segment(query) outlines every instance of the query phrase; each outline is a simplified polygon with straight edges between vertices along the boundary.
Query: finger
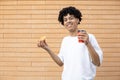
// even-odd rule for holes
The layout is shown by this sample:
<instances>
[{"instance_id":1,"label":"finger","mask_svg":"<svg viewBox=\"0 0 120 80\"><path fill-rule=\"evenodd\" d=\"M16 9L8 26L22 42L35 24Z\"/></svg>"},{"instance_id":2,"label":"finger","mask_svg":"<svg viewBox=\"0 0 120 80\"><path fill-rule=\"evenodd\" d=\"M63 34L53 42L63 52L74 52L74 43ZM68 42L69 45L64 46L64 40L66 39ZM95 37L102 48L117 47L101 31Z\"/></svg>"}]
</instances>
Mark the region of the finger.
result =
<instances>
[{"instance_id":1,"label":"finger","mask_svg":"<svg viewBox=\"0 0 120 80\"><path fill-rule=\"evenodd\" d=\"M45 45L47 45L46 40L44 40Z\"/></svg>"},{"instance_id":2,"label":"finger","mask_svg":"<svg viewBox=\"0 0 120 80\"><path fill-rule=\"evenodd\" d=\"M40 46L43 47L44 47L44 42L42 41L40 41Z\"/></svg>"},{"instance_id":3,"label":"finger","mask_svg":"<svg viewBox=\"0 0 120 80\"><path fill-rule=\"evenodd\" d=\"M82 36L78 36L78 39L82 39Z\"/></svg>"},{"instance_id":4,"label":"finger","mask_svg":"<svg viewBox=\"0 0 120 80\"><path fill-rule=\"evenodd\" d=\"M87 36L83 38L85 40L83 41L88 41L89 39L89 37Z\"/></svg>"},{"instance_id":5,"label":"finger","mask_svg":"<svg viewBox=\"0 0 120 80\"><path fill-rule=\"evenodd\" d=\"M40 43L38 43L37 46L40 47L41 47Z\"/></svg>"}]
</instances>

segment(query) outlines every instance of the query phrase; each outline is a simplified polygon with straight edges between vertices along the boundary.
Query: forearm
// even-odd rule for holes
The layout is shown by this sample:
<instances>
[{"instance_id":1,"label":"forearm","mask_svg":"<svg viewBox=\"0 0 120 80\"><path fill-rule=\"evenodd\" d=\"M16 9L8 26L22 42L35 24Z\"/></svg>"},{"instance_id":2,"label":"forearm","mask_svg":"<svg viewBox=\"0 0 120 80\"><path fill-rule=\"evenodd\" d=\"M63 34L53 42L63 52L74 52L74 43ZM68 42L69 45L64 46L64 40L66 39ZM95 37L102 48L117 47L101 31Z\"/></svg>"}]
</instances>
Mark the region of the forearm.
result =
<instances>
[{"instance_id":1,"label":"forearm","mask_svg":"<svg viewBox=\"0 0 120 80\"><path fill-rule=\"evenodd\" d=\"M63 64L63 63L60 59L52 50L48 49L49 50L46 50L54 61L60 66L64 65Z\"/></svg>"},{"instance_id":2,"label":"forearm","mask_svg":"<svg viewBox=\"0 0 120 80\"><path fill-rule=\"evenodd\" d=\"M100 61L99 57L97 53L93 47L90 42L86 42L88 43L86 45L89 51L90 55L92 59L93 64L97 65L95 66L100 66Z\"/></svg>"},{"instance_id":3,"label":"forearm","mask_svg":"<svg viewBox=\"0 0 120 80\"><path fill-rule=\"evenodd\" d=\"M37 46L42 48L47 51L55 62L60 66L64 65L63 64L59 57L57 55L56 56L52 50L51 52L51 50L47 44L45 40L46 39L42 39L37 45Z\"/></svg>"}]
</instances>

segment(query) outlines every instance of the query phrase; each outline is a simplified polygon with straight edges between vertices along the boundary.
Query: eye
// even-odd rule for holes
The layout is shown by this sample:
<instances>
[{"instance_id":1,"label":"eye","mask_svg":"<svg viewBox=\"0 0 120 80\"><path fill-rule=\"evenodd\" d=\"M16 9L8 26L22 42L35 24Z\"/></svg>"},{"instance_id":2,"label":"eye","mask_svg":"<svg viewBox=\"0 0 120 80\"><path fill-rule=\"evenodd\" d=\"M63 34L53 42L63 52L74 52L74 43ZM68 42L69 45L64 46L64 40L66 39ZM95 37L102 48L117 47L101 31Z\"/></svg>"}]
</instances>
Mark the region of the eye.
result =
<instances>
[{"instance_id":1,"label":"eye","mask_svg":"<svg viewBox=\"0 0 120 80\"><path fill-rule=\"evenodd\" d=\"M75 17L70 17L69 20L73 20L74 18Z\"/></svg>"},{"instance_id":2,"label":"eye","mask_svg":"<svg viewBox=\"0 0 120 80\"><path fill-rule=\"evenodd\" d=\"M63 19L65 23L67 20L66 18Z\"/></svg>"}]
</instances>

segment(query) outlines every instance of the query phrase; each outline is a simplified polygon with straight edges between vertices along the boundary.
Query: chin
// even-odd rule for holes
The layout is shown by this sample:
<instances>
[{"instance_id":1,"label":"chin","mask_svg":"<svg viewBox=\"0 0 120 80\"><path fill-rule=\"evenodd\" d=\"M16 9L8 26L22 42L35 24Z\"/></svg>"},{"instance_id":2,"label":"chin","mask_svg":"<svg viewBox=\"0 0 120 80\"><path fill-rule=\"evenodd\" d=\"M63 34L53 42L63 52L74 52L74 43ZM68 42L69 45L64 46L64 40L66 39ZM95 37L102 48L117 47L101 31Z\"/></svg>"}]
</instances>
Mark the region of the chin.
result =
<instances>
[{"instance_id":1,"label":"chin","mask_svg":"<svg viewBox=\"0 0 120 80\"><path fill-rule=\"evenodd\" d=\"M70 32L74 32L74 29L69 29Z\"/></svg>"}]
</instances>

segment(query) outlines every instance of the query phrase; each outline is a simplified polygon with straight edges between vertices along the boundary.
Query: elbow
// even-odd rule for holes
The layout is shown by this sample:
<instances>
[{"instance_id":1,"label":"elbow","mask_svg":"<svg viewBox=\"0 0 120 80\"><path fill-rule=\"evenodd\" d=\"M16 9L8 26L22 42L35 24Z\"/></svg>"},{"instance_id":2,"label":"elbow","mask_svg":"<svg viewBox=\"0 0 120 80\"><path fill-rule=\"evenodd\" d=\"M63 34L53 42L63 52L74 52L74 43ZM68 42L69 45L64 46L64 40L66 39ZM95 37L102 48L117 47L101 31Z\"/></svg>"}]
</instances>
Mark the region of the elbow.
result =
<instances>
[{"instance_id":1,"label":"elbow","mask_svg":"<svg viewBox=\"0 0 120 80\"><path fill-rule=\"evenodd\" d=\"M98 67L100 67L101 64L99 63L95 65Z\"/></svg>"},{"instance_id":2,"label":"elbow","mask_svg":"<svg viewBox=\"0 0 120 80\"><path fill-rule=\"evenodd\" d=\"M100 59L98 57L94 62L94 64L98 67L102 66L101 65Z\"/></svg>"},{"instance_id":3,"label":"elbow","mask_svg":"<svg viewBox=\"0 0 120 80\"><path fill-rule=\"evenodd\" d=\"M61 68L63 65L63 63L58 64Z\"/></svg>"},{"instance_id":4,"label":"elbow","mask_svg":"<svg viewBox=\"0 0 120 80\"><path fill-rule=\"evenodd\" d=\"M101 65L100 59L95 63L97 63L96 66L98 67L102 66Z\"/></svg>"},{"instance_id":5,"label":"elbow","mask_svg":"<svg viewBox=\"0 0 120 80\"><path fill-rule=\"evenodd\" d=\"M100 67L101 63L100 65L100 61L98 62L94 62L92 63L98 67Z\"/></svg>"},{"instance_id":6,"label":"elbow","mask_svg":"<svg viewBox=\"0 0 120 80\"><path fill-rule=\"evenodd\" d=\"M61 62L57 63L61 68L63 66L63 62L59 61Z\"/></svg>"}]
</instances>

